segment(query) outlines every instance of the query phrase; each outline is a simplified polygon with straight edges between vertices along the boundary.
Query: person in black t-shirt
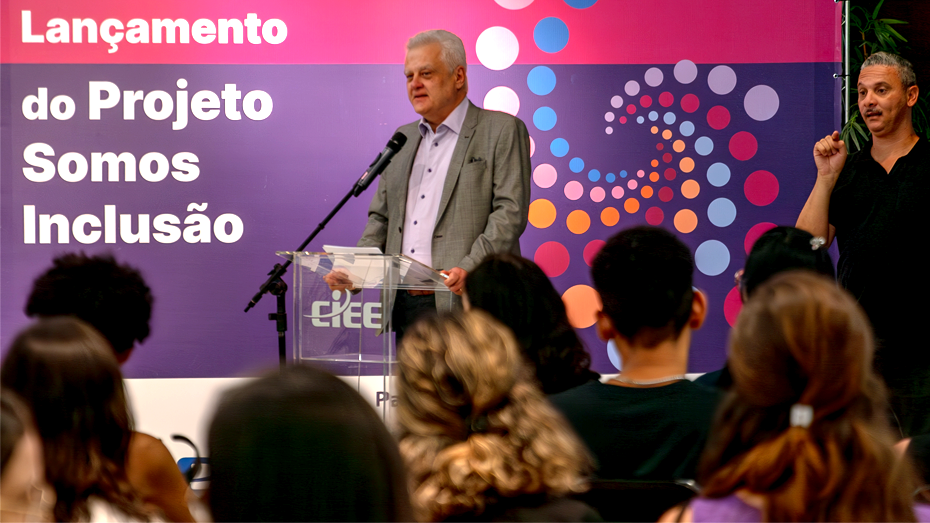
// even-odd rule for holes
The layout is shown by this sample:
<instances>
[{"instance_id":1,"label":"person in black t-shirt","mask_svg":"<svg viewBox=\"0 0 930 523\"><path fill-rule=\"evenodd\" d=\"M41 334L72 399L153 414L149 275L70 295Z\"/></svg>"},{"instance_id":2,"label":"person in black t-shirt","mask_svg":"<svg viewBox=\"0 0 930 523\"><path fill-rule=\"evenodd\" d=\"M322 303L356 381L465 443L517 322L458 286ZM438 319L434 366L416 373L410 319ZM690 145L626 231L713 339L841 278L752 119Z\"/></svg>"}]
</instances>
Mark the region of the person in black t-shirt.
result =
<instances>
[{"instance_id":1,"label":"person in black t-shirt","mask_svg":"<svg viewBox=\"0 0 930 523\"><path fill-rule=\"evenodd\" d=\"M891 391L891 404L903 436L930 432L930 353L923 325L930 316L930 278L923 276L925 263L920 256L903 253L902 247L916 244L930 191L930 146L915 133L912 122L912 109L917 102L919 91L911 64L899 56L877 52L864 61L858 80L858 107L872 137L861 151L847 158L846 145L835 132L818 141L813 152L818 173L814 187L798 219L797 226L827 240L828 246L836 236L839 246L838 278L841 284L857 298L873 325L878 345L875 366Z\"/></svg>"},{"instance_id":2,"label":"person in black t-shirt","mask_svg":"<svg viewBox=\"0 0 930 523\"><path fill-rule=\"evenodd\" d=\"M693 261L690 250L670 232L652 227L635 227L621 232L609 239L595 259L592 268L593 283L601 296L603 305L597 316L596 328L601 339L615 341L622 363L622 372L615 378L603 383L595 381L549 397L553 404L562 411L598 460L597 476L603 479L634 479L665 480L694 478L697 461L704 444L720 394L716 390L691 382L686 376L692 331L701 327L706 313L706 297L692 287Z\"/></svg>"}]
</instances>

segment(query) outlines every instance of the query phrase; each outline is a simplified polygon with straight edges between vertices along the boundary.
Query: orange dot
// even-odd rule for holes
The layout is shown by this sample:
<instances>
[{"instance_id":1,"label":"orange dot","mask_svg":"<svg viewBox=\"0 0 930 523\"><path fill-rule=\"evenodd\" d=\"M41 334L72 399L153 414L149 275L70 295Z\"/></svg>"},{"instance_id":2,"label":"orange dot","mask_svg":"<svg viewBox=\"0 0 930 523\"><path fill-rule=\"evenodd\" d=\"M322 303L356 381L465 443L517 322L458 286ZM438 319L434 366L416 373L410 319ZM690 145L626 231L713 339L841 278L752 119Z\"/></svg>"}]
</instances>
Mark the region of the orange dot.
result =
<instances>
[{"instance_id":1,"label":"orange dot","mask_svg":"<svg viewBox=\"0 0 930 523\"><path fill-rule=\"evenodd\" d=\"M681 188L681 192L684 197L688 199L693 199L699 195L700 191L700 186L698 182L694 180L687 180L682 183Z\"/></svg>"},{"instance_id":2,"label":"orange dot","mask_svg":"<svg viewBox=\"0 0 930 523\"><path fill-rule=\"evenodd\" d=\"M552 225L557 217L556 209L553 203L545 199L538 199L530 203L528 215L528 220L530 224L537 228L543 229Z\"/></svg>"},{"instance_id":3,"label":"orange dot","mask_svg":"<svg viewBox=\"0 0 930 523\"><path fill-rule=\"evenodd\" d=\"M649 176L649 180L654 183L659 181L659 174L656 172L651 172Z\"/></svg>"},{"instance_id":4,"label":"orange dot","mask_svg":"<svg viewBox=\"0 0 930 523\"><path fill-rule=\"evenodd\" d=\"M685 157L680 161L679 166L682 172L689 173L694 169L695 165L694 161L689 157Z\"/></svg>"},{"instance_id":5,"label":"orange dot","mask_svg":"<svg viewBox=\"0 0 930 523\"><path fill-rule=\"evenodd\" d=\"M638 201L634 198L628 198L624 204L624 210L630 214L636 213L639 209L640 205Z\"/></svg>"},{"instance_id":6,"label":"orange dot","mask_svg":"<svg viewBox=\"0 0 930 523\"><path fill-rule=\"evenodd\" d=\"M667 140L671 138L672 136L672 132L669 130L667 129L662 132L662 137Z\"/></svg>"},{"instance_id":7,"label":"orange dot","mask_svg":"<svg viewBox=\"0 0 930 523\"><path fill-rule=\"evenodd\" d=\"M567 227L572 233L580 235L584 233L589 229L591 222L589 215L584 210L575 210L569 214L566 220Z\"/></svg>"},{"instance_id":8,"label":"orange dot","mask_svg":"<svg viewBox=\"0 0 930 523\"><path fill-rule=\"evenodd\" d=\"M603 209L600 215L601 222L606 226L611 227L615 225L619 222L620 215L618 210L613 207L608 207Z\"/></svg>"},{"instance_id":9,"label":"orange dot","mask_svg":"<svg viewBox=\"0 0 930 523\"><path fill-rule=\"evenodd\" d=\"M685 147L685 144L683 140L677 140L673 142L673 150L676 152L680 152L684 151Z\"/></svg>"},{"instance_id":10,"label":"orange dot","mask_svg":"<svg viewBox=\"0 0 930 523\"><path fill-rule=\"evenodd\" d=\"M675 227L679 232L687 234L695 230L697 226L697 215L689 209L682 209L674 216L674 223Z\"/></svg>"},{"instance_id":11,"label":"orange dot","mask_svg":"<svg viewBox=\"0 0 930 523\"><path fill-rule=\"evenodd\" d=\"M597 319L597 313L602 307L600 297L596 290L587 285L576 285L566 290L563 294L562 298L570 324L575 328L582 329L593 326Z\"/></svg>"},{"instance_id":12,"label":"orange dot","mask_svg":"<svg viewBox=\"0 0 930 523\"><path fill-rule=\"evenodd\" d=\"M656 126L652 126L650 130L652 134L657 134L658 132L658 128Z\"/></svg>"},{"instance_id":13,"label":"orange dot","mask_svg":"<svg viewBox=\"0 0 930 523\"><path fill-rule=\"evenodd\" d=\"M645 186L641 189L641 193L642 197L647 199L652 197L654 193L653 188L649 186Z\"/></svg>"},{"instance_id":14,"label":"orange dot","mask_svg":"<svg viewBox=\"0 0 930 523\"><path fill-rule=\"evenodd\" d=\"M657 168L659 163L657 159L653 159L651 162L651 166L655 168L656 166Z\"/></svg>"}]
</instances>

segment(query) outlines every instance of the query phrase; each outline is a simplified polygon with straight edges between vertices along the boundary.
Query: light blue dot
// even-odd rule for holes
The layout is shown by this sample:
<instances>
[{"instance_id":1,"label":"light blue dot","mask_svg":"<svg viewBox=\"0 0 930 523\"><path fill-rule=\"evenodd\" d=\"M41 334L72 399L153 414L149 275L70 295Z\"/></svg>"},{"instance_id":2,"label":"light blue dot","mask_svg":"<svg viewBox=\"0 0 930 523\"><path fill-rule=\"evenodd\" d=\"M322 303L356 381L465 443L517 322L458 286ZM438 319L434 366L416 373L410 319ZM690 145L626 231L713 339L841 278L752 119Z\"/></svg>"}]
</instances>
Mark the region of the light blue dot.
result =
<instances>
[{"instance_id":1,"label":"light blue dot","mask_svg":"<svg viewBox=\"0 0 930 523\"><path fill-rule=\"evenodd\" d=\"M709 276L716 276L724 272L730 264L730 254L726 246L721 242L717 240L707 240L698 247L695 252L695 264L702 273Z\"/></svg>"},{"instance_id":2,"label":"light blue dot","mask_svg":"<svg viewBox=\"0 0 930 523\"><path fill-rule=\"evenodd\" d=\"M554 17L548 17L539 21L536 25L533 33L534 41L539 49L548 53L555 53L560 51L567 45L569 38L569 31L567 26L561 19Z\"/></svg>"},{"instance_id":3,"label":"light blue dot","mask_svg":"<svg viewBox=\"0 0 930 523\"><path fill-rule=\"evenodd\" d=\"M676 116L675 114L671 112L667 112L663 117L663 121L668 125L670 125L674 124L676 120Z\"/></svg>"},{"instance_id":4,"label":"light blue dot","mask_svg":"<svg viewBox=\"0 0 930 523\"><path fill-rule=\"evenodd\" d=\"M611 183L615 182L617 176L613 173L607 173L606 177L605 175L605 180L607 183Z\"/></svg>"},{"instance_id":5,"label":"light blue dot","mask_svg":"<svg viewBox=\"0 0 930 523\"><path fill-rule=\"evenodd\" d=\"M556 75L549 67L543 66L537 66L531 70L527 77L527 84L532 93L538 95L546 95L552 92L556 85Z\"/></svg>"},{"instance_id":6,"label":"light blue dot","mask_svg":"<svg viewBox=\"0 0 930 523\"><path fill-rule=\"evenodd\" d=\"M618 371L621 370L622 364L617 347L616 346L615 341L612 339L607 342L606 348L607 354L610 362Z\"/></svg>"},{"instance_id":7,"label":"light blue dot","mask_svg":"<svg viewBox=\"0 0 930 523\"><path fill-rule=\"evenodd\" d=\"M544 106L539 108L534 112L533 121L536 128L542 131L547 131L552 129L555 125L557 121L557 116L554 110L549 107Z\"/></svg>"},{"instance_id":8,"label":"light blue dot","mask_svg":"<svg viewBox=\"0 0 930 523\"><path fill-rule=\"evenodd\" d=\"M571 7L578 9L584 9L593 6L598 0L565 0L565 3Z\"/></svg>"},{"instance_id":9,"label":"light blue dot","mask_svg":"<svg viewBox=\"0 0 930 523\"><path fill-rule=\"evenodd\" d=\"M727 184L730 178L731 173L727 165L717 162L710 166L707 171L707 179L710 184L716 187L721 187Z\"/></svg>"},{"instance_id":10,"label":"light blue dot","mask_svg":"<svg viewBox=\"0 0 930 523\"><path fill-rule=\"evenodd\" d=\"M682 135L687 137L692 135L695 129L694 125L689 121L685 121L681 124L679 129Z\"/></svg>"},{"instance_id":11,"label":"light blue dot","mask_svg":"<svg viewBox=\"0 0 930 523\"><path fill-rule=\"evenodd\" d=\"M656 121L658 118L658 113L655 111L651 111L648 113L648 117L650 121Z\"/></svg>"},{"instance_id":12,"label":"light blue dot","mask_svg":"<svg viewBox=\"0 0 930 523\"><path fill-rule=\"evenodd\" d=\"M636 121L640 124L644 123L644 117L642 116L638 116Z\"/></svg>"},{"instance_id":13,"label":"light blue dot","mask_svg":"<svg viewBox=\"0 0 930 523\"><path fill-rule=\"evenodd\" d=\"M702 156L706 156L710 154L713 150L714 146L712 139L706 136L702 136L697 139L694 146L697 153Z\"/></svg>"},{"instance_id":14,"label":"light blue dot","mask_svg":"<svg viewBox=\"0 0 930 523\"><path fill-rule=\"evenodd\" d=\"M583 170L584 166L584 162L580 157L576 157L570 160L569 166L571 171L575 173L579 173Z\"/></svg>"},{"instance_id":15,"label":"light blue dot","mask_svg":"<svg viewBox=\"0 0 930 523\"><path fill-rule=\"evenodd\" d=\"M557 138L551 142L550 147L550 152L555 156L560 158L566 156L569 150L569 144L565 139L561 138Z\"/></svg>"},{"instance_id":16,"label":"light blue dot","mask_svg":"<svg viewBox=\"0 0 930 523\"><path fill-rule=\"evenodd\" d=\"M627 171L623 170L621 170L619 174L621 178L626 178L628 175Z\"/></svg>"},{"instance_id":17,"label":"light blue dot","mask_svg":"<svg viewBox=\"0 0 930 523\"><path fill-rule=\"evenodd\" d=\"M726 227L732 224L735 220L737 211L735 206L732 201L726 198L717 198L709 204L707 211L708 218L711 223L718 227Z\"/></svg>"},{"instance_id":18,"label":"light blue dot","mask_svg":"<svg viewBox=\"0 0 930 523\"><path fill-rule=\"evenodd\" d=\"M600 173L597 169L592 169L588 174L588 178L591 182L595 182L599 181L600 177Z\"/></svg>"}]
</instances>

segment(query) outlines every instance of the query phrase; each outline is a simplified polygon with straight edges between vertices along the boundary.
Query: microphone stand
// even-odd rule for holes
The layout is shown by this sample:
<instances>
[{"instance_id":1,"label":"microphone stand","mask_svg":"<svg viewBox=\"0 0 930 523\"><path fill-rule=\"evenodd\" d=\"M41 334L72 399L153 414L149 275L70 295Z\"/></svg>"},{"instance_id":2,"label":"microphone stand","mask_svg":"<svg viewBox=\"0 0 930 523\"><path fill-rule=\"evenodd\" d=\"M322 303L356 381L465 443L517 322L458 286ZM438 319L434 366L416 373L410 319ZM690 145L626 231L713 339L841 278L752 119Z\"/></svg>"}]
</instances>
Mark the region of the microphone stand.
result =
<instances>
[{"instance_id":1,"label":"microphone stand","mask_svg":"<svg viewBox=\"0 0 930 523\"><path fill-rule=\"evenodd\" d=\"M287 319L285 307L285 294L288 286L281 278L291 264L292 260L286 260L283 264L277 263L269 273L269 278L265 281L244 310L247 313L262 297L265 293L269 293L277 297L277 312L268 314L268 320L276 322L277 339L279 352L279 362L282 369L286 366L286 352L285 333L287 329ZM366 184L362 182L370 174L366 172L363 176L342 199L328 215L318 225L296 250L298 252L303 251L306 247L319 233L347 202L353 195L357 197L368 187L375 176L369 177Z\"/></svg>"}]
</instances>

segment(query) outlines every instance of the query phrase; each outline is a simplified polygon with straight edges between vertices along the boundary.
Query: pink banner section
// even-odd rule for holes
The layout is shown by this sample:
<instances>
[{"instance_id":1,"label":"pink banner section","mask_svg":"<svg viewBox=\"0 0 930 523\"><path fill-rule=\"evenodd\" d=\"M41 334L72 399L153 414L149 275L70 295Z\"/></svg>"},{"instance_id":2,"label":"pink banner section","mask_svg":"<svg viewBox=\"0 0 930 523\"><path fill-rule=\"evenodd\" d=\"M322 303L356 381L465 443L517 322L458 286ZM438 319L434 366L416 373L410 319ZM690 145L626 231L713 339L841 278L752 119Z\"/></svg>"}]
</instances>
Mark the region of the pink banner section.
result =
<instances>
[{"instance_id":1,"label":"pink banner section","mask_svg":"<svg viewBox=\"0 0 930 523\"><path fill-rule=\"evenodd\" d=\"M840 5L832 0L796 0L777 2L748 2L741 0L436 0L427 3L421 0L168 0L156 2L128 2L121 0L50 2L46 0L2 0L0 60L4 63L187 64L381 64L402 62L405 40L422 29L443 28L457 33L465 41L470 63L488 64L482 54L482 42L494 59L508 64L670 64L687 57L697 63L762 63L831 62L840 61Z\"/></svg>"}]
</instances>

